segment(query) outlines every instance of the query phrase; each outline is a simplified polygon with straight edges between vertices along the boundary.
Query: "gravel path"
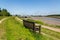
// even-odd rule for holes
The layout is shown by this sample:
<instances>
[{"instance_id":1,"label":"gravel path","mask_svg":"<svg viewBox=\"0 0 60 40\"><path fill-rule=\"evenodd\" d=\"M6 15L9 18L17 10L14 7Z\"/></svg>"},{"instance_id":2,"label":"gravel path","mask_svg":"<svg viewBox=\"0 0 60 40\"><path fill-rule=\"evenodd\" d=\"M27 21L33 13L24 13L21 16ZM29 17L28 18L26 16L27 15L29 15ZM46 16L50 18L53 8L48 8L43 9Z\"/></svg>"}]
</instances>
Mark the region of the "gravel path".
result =
<instances>
[{"instance_id":1,"label":"gravel path","mask_svg":"<svg viewBox=\"0 0 60 40\"><path fill-rule=\"evenodd\" d=\"M43 28L46 28L50 30L57 31L55 32L60 32L60 28L49 27L47 26L42 25Z\"/></svg>"}]
</instances>

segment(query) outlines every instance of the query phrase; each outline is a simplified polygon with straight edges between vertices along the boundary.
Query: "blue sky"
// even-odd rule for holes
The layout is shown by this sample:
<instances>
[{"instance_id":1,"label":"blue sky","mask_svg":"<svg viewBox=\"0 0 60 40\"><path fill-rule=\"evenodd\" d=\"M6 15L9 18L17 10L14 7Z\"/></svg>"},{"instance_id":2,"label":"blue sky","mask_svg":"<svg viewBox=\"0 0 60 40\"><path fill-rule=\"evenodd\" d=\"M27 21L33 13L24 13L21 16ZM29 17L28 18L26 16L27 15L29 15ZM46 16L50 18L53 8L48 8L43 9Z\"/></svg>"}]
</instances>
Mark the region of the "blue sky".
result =
<instances>
[{"instance_id":1,"label":"blue sky","mask_svg":"<svg viewBox=\"0 0 60 40\"><path fill-rule=\"evenodd\" d=\"M60 14L60 0L0 0L0 8L4 8L8 10L11 14L16 15L14 14L23 15L45 15L56 14Z\"/></svg>"}]
</instances>

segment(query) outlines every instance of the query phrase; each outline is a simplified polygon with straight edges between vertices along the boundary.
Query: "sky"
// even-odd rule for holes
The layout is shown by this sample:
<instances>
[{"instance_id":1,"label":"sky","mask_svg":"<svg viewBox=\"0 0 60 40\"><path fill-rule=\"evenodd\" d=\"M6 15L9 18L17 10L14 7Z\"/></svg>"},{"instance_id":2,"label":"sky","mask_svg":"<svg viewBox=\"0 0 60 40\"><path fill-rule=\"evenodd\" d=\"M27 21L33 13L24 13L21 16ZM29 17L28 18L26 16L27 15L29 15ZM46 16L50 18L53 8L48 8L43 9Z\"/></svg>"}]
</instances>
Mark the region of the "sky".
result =
<instances>
[{"instance_id":1,"label":"sky","mask_svg":"<svg viewBox=\"0 0 60 40\"><path fill-rule=\"evenodd\" d=\"M2 8L4 8L8 10L12 15L17 15L15 14L20 15L45 15L56 14L60 14L60 0L0 0L0 8L4 9Z\"/></svg>"}]
</instances>

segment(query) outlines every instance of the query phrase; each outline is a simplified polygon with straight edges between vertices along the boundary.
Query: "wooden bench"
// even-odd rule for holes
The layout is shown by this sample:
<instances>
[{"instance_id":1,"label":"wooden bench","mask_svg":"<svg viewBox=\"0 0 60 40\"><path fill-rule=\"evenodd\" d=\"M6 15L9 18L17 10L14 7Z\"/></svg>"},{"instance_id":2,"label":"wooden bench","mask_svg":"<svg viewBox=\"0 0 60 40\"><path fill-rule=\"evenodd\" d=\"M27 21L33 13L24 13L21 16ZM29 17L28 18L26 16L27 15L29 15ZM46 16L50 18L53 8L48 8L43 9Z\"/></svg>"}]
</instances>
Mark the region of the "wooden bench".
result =
<instances>
[{"instance_id":1,"label":"wooden bench","mask_svg":"<svg viewBox=\"0 0 60 40\"><path fill-rule=\"evenodd\" d=\"M40 34L41 29L41 25L37 24L34 22L29 21L25 20L23 20L23 25L27 28L31 29L35 32L39 32Z\"/></svg>"}]
</instances>

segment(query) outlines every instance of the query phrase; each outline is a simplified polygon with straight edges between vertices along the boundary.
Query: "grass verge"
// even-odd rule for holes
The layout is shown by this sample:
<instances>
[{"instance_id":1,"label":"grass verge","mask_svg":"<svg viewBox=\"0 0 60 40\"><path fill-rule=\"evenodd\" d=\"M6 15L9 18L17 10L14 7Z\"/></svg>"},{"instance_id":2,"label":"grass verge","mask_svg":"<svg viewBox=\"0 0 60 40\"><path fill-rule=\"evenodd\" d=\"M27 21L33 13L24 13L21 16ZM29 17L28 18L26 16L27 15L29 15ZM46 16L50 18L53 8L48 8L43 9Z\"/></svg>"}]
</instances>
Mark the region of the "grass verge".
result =
<instances>
[{"instance_id":1,"label":"grass verge","mask_svg":"<svg viewBox=\"0 0 60 40\"><path fill-rule=\"evenodd\" d=\"M55 37L60 39L60 33L58 32L53 31L45 28L41 28L41 31L47 34Z\"/></svg>"},{"instance_id":2,"label":"grass verge","mask_svg":"<svg viewBox=\"0 0 60 40\"><path fill-rule=\"evenodd\" d=\"M28 29L23 26L22 22L19 21L18 23L17 19L16 21L14 17L12 19L12 17L8 19L3 22L3 27L4 27L6 31L6 35L4 36L8 39L6 40L54 40L50 38L40 34L34 33Z\"/></svg>"},{"instance_id":3,"label":"grass verge","mask_svg":"<svg viewBox=\"0 0 60 40\"><path fill-rule=\"evenodd\" d=\"M0 16L0 20L6 17L7 16Z\"/></svg>"}]
</instances>

